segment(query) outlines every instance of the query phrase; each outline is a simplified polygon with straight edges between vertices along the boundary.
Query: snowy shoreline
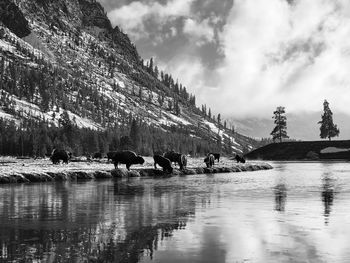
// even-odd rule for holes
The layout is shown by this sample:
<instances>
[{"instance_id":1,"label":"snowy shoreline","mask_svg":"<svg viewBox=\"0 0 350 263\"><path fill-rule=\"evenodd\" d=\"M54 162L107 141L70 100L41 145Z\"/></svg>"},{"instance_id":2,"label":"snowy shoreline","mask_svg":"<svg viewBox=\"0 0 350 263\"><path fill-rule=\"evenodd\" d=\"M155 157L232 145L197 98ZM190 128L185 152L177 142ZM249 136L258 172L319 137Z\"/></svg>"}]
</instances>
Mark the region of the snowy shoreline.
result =
<instances>
[{"instance_id":1,"label":"snowy shoreline","mask_svg":"<svg viewBox=\"0 0 350 263\"><path fill-rule=\"evenodd\" d=\"M159 168L154 170L152 157L145 157L146 163L142 166L132 166L130 171L125 170L124 165L120 165L118 169L114 169L114 165L105 161L83 162L72 162L67 165L52 165L49 159L38 160L30 159L0 158L0 184L19 183L66 181L89 180L114 178L135 177L155 177L183 175L240 172L251 171L266 170L274 168L270 164L263 162L250 162L243 164L238 164L228 158L224 158L212 168L206 168L202 158L189 158L188 168L182 171L175 168L172 174L168 174L164 172Z\"/></svg>"}]
</instances>

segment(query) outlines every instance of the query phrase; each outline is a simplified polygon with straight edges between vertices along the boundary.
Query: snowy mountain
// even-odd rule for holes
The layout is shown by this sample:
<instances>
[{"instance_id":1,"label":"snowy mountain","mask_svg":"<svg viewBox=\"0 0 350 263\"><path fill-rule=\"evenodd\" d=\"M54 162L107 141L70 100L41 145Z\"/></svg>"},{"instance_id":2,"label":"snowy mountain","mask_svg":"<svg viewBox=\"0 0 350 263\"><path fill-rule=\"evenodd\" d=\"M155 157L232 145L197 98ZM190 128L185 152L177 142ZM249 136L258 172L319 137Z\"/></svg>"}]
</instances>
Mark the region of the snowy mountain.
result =
<instances>
[{"instance_id":1,"label":"snowy mountain","mask_svg":"<svg viewBox=\"0 0 350 263\"><path fill-rule=\"evenodd\" d=\"M102 132L117 126L122 128L134 118L147 125L165 132L182 134L194 140L202 140L221 149L226 149L225 153L248 151L257 145L256 141L227 129L222 125L207 117L195 105L195 95L187 93L186 88L172 79L171 75L161 71L151 61L146 63L139 55L135 46L119 27L112 27L102 6L94 0L3 0L0 4L0 118L11 120L18 126L22 125L23 120L43 121L49 125L59 127L63 112L67 113L71 122L78 127L91 129Z\"/></svg>"}]
</instances>

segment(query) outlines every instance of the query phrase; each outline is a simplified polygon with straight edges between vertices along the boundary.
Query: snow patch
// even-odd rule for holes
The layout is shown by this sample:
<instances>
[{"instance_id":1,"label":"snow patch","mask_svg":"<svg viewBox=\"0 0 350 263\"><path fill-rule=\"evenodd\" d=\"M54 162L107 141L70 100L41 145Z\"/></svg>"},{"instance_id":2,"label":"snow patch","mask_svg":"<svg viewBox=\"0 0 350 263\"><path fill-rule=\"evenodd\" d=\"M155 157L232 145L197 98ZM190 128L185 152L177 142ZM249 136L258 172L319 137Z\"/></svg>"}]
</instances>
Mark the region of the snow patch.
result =
<instances>
[{"instance_id":1,"label":"snow patch","mask_svg":"<svg viewBox=\"0 0 350 263\"><path fill-rule=\"evenodd\" d=\"M334 153L345 152L350 151L350 148L345 149L345 148L329 147L323 149L319 152L322 154L330 153Z\"/></svg>"},{"instance_id":2,"label":"snow patch","mask_svg":"<svg viewBox=\"0 0 350 263\"><path fill-rule=\"evenodd\" d=\"M1 110L0 111L0 118L6 119L11 121L15 121L17 126L18 124L19 126L19 123L17 119L16 119L11 115L6 113Z\"/></svg>"},{"instance_id":3,"label":"snow patch","mask_svg":"<svg viewBox=\"0 0 350 263\"><path fill-rule=\"evenodd\" d=\"M228 138L230 138L232 143L238 146L240 146L240 144L238 144L235 140L235 138L231 136L222 130L220 129L214 124L208 121L203 121L204 125L208 126L210 130L214 133L220 135L218 136L224 137L224 136Z\"/></svg>"},{"instance_id":4,"label":"snow patch","mask_svg":"<svg viewBox=\"0 0 350 263\"><path fill-rule=\"evenodd\" d=\"M184 119L177 116L173 114L166 112L162 112L169 117L170 117L171 121L175 122L176 123L180 123L184 125L191 125L191 123L185 120Z\"/></svg>"}]
</instances>

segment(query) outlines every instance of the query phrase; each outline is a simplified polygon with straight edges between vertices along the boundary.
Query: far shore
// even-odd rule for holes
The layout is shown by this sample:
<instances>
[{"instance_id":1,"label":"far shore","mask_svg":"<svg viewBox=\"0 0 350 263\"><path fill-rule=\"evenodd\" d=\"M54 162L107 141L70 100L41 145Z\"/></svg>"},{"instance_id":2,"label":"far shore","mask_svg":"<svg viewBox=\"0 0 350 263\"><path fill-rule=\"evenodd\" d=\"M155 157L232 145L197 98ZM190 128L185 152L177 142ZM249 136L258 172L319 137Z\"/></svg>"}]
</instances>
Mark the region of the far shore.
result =
<instances>
[{"instance_id":1,"label":"far shore","mask_svg":"<svg viewBox=\"0 0 350 263\"><path fill-rule=\"evenodd\" d=\"M250 160L283 161L350 161L350 140L336 140L332 141L303 141L289 142L273 143L254 150L244 156Z\"/></svg>"},{"instance_id":2,"label":"far shore","mask_svg":"<svg viewBox=\"0 0 350 263\"><path fill-rule=\"evenodd\" d=\"M67 181L86 180L129 177L141 177L150 176L157 177L198 174L225 173L265 170L272 169L271 165L265 162L248 162L244 164L238 163L234 160L225 157L221 158L219 163L216 162L212 168L207 168L204 162L204 158L189 158L187 168L181 171L178 166L174 166L174 170L172 174L165 173L160 167L154 170L153 157L145 157L145 161L144 165L133 165L128 172L124 165L119 165L118 169L114 169L113 163L108 163L106 159L96 160L89 162L84 160L71 162L68 164L53 165L50 159L15 158L13 157L0 157L0 184L15 183L47 182L54 181Z\"/></svg>"}]
</instances>

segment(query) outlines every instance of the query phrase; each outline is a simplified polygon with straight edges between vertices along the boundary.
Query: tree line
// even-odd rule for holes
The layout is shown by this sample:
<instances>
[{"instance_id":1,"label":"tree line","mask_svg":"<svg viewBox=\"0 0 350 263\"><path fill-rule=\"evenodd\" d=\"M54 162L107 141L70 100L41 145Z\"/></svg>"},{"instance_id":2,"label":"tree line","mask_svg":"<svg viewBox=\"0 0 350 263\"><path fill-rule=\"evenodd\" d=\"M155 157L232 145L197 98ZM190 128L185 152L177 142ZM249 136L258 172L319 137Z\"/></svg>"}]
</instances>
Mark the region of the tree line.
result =
<instances>
[{"instance_id":1,"label":"tree line","mask_svg":"<svg viewBox=\"0 0 350 263\"><path fill-rule=\"evenodd\" d=\"M337 126L333 121L333 114L330 108L327 100L324 100L323 107L323 113L319 122L320 126L320 139L324 139L328 138L330 140L334 137L339 136L340 132ZM289 137L287 134L287 119L285 115L285 107L279 106L273 113L273 117L275 126L271 133L274 143L277 139L280 143L284 139L288 139Z\"/></svg>"},{"instance_id":2,"label":"tree line","mask_svg":"<svg viewBox=\"0 0 350 263\"><path fill-rule=\"evenodd\" d=\"M172 126L169 131L163 130L157 127L144 122L140 119L131 117L127 122L122 125L117 124L104 130L96 130L85 128L80 128L69 118L68 114L65 110L61 115L59 119L58 125L53 125L46 120L23 119L19 125L14 121L0 118L0 155L23 156L30 156L43 157L50 154L54 148L59 149L65 149L70 151L76 156L92 154L96 152L107 153L108 151L123 150L132 150L146 156L150 156L156 153L162 153L166 151L173 150L194 156L207 154L208 152L215 151L230 154L233 152L228 143L226 146L220 137L216 141L209 137L203 139L196 136L190 136L190 132L186 127Z\"/></svg>"}]
</instances>

